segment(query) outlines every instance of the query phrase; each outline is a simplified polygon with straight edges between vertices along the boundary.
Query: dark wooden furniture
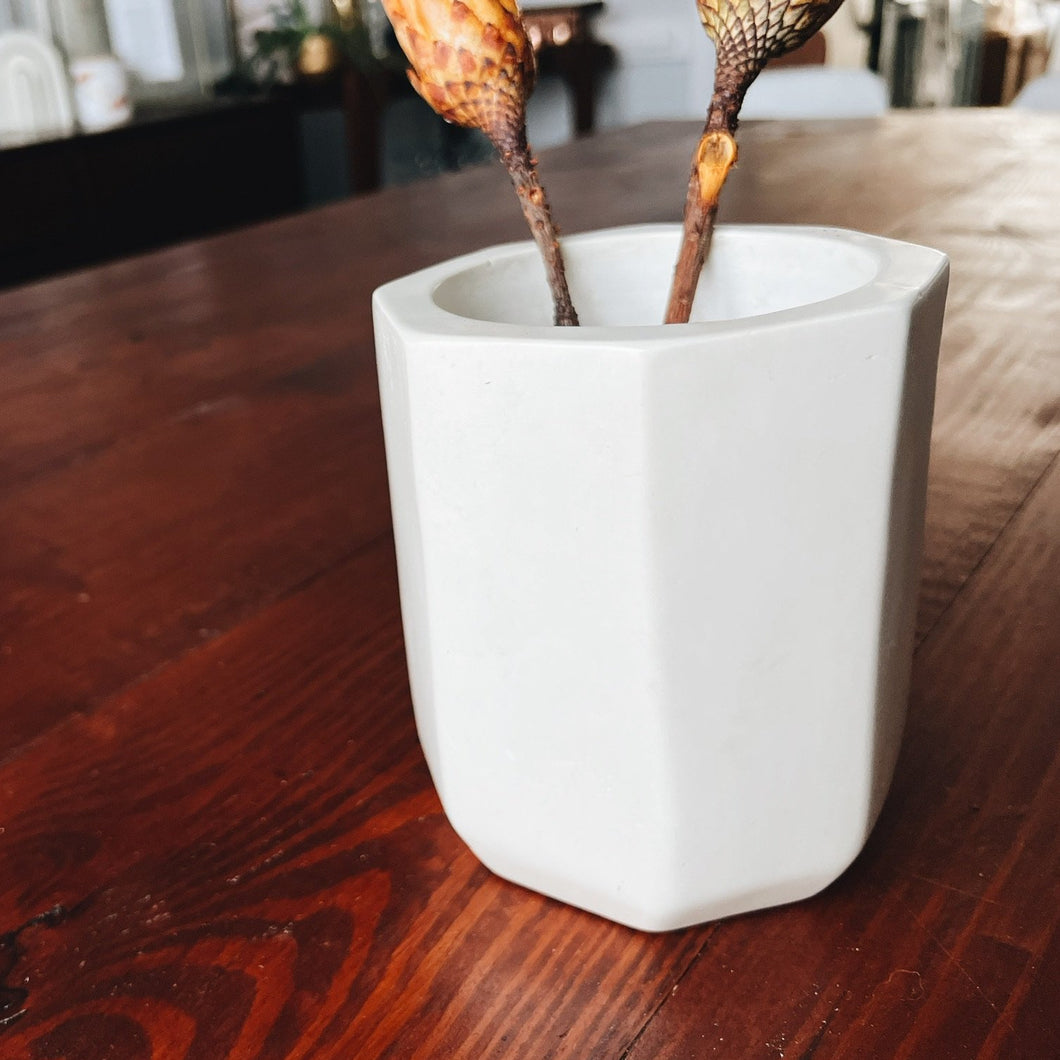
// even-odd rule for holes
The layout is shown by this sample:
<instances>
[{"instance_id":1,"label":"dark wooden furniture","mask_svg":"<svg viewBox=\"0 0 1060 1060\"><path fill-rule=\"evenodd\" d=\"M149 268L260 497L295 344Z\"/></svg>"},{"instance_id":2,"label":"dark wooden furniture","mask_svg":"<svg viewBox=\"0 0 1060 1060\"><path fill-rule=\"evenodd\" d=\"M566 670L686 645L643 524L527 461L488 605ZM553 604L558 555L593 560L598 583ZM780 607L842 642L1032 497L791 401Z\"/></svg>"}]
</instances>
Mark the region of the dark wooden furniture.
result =
<instances>
[{"instance_id":1,"label":"dark wooden furniture","mask_svg":"<svg viewBox=\"0 0 1060 1060\"><path fill-rule=\"evenodd\" d=\"M816 65L823 65L827 58L827 42L823 33L819 31L812 36L803 44L792 51L770 60L770 68Z\"/></svg>"},{"instance_id":2,"label":"dark wooden furniture","mask_svg":"<svg viewBox=\"0 0 1060 1060\"><path fill-rule=\"evenodd\" d=\"M270 98L292 109L297 114L303 137L303 165L317 164L305 142L305 122L323 118L335 127L333 153L340 164L332 177L337 186L342 186L342 195L332 195L332 199L376 190L383 184L385 139L384 128L386 108L397 100L416 96L402 69L381 67L367 74L347 64L324 74L300 78L289 84L277 84L270 88Z\"/></svg>"},{"instance_id":3,"label":"dark wooden furniture","mask_svg":"<svg viewBox=\"0 0 1060 1060\"><path fill-rule=\"evenodd\" d=\"M602 0L592 2L527 8L523 12L523 20L538 57L539 70L543 73L556 72L565 82L574 102L574 127L576 135L583 136L594 131L596 95L600 77L614 62L614 51L610 46L597 40L593 35L592 20L606 7Z\"/></svg>"},{"instance_id":4,"label":"dark wooden furniture","mask_svg":"<svg viewBox=\"0 0 1060 1060\"><path fill-rule=\"evenodd\" d=\"M973 112L897 114L877 121L744 127L739 168L723 200L726 219L847 225L936 245L952 255L953 280L940 367L923 584L909 721L892 793L866 850L846 874L816 899L662 936L635 933L499 881L476 863L443 818L416 740L404 668L369 315L371 289L393 276L522 231L507 179L497 166L473 170L0 294L0 1056L5 1060L503 1058L594 1060L1051 1058L1060 1050L1060 400L1060 236L1054 199L1060 180L1060 118ZM566 229L678 217L696 123L619 130L544 153L541 166Z\"/></svg>"},{"instance_id":5,"label":"dark wooden furniture","mask_svg":"<svg viewBox=\"0 0 1060 1060\"><path fill-rule=\"evenodd\" d=\"M301 111L341 109L349 192L354 194L377 190L383 182L383 153L386 148L385 124L387 108L415 95L403 70L400 50L395 52L395 60L387 67L366 73L348 67L323 77L305 79L293 85L276 89L275 95L291 102ZM614 62L614 49L593 37L592 19L605 8L602 0L526 9L522 16L537 57L539 76L556 75L562 79L573 101L574 134L585 136L595 130L596 100L601 77ZM457 169L469 131L437 120L441 151L440 168Z\"/></svg>"},{"instance_id":6,"label":"dark wooden furniture","mask_svg":"<svg viewBox=\"0 0 1060 1060\"><path fill-rule=\"evenodd\" d=\"M1050 54L1048 34L1043 26L1032 33L1016 31L1007 33L996 30L984 30L982 37L977 103L986 106L1008 106L1027 83L1047 72Z\"/></svg>"},{"instance_id":7,"label":"dark wooden furniture","mask_svg":"<svg viewBox=\"0 0 1060 1060\"><path fill-rule=\"evenodd\" d=\"M276 99L216 100L140 108L132 124L99 133L83 134L0 149L0 193L4 198L4 219L0 229L0 287L261 220L300 208L302 195L297 119L287 102Z\"/></svg>"}]
</instances>

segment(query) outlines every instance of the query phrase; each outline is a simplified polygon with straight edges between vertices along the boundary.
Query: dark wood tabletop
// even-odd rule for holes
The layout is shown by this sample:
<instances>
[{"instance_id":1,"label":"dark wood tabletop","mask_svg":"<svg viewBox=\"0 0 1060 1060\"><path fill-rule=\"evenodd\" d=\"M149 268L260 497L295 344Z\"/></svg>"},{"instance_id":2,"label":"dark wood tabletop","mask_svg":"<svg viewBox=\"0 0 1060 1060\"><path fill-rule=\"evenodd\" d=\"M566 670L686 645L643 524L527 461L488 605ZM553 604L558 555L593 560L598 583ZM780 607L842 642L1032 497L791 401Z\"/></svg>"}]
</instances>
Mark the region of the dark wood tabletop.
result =
<instances>
[{"instance_id":1,"label":"dark wood tabletop","mask_svg":"<svg viewBox=\"0 0 1060 1060\"><path fill-rule=\"evenodd\" d=\"M369 308L373 287L421 265L524 233L502 170L485 167L0 294L0 1056L6 1060L219 1060L223 1058L569 1058L573 1060L692 1060L709 1057L1051 1060L1060 1052L1060 118L995 111L892 115L868 122L746 126L722 219L835 224L917 241L946 250L953 270L939 377L922 594L908 725L893 787L878 825L855 865L815 899L660 936L634 932L497 880L476 862L443 817L416 739L404 665ZM541 166L565 230L679 218L697 125L677 122L615 131L544 153Z\"/></svg>"}]
</instances>

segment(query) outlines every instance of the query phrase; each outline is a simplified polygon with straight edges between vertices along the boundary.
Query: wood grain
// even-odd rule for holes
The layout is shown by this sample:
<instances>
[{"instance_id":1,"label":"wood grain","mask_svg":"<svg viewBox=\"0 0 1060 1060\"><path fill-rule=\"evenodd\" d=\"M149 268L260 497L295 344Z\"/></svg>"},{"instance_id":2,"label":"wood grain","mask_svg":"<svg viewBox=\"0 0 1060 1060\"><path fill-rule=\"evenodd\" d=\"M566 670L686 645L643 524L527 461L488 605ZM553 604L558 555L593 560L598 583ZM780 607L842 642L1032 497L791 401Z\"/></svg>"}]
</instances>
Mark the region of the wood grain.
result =
<instances>
[{"instance_id":1,"label":"wood grain","mask_svg":"<svg viewBox=\"0 0 1060 1060\"><path fill-rule=\"evenodd\" d=\"M676 979L697 943L638 935L503 884L484 871L445 824L423 763L409 714L390 547L378 542L330 574L197 651L200 662L144 680L87 718L70 718L59 738L38 742L6 768L6 878L19 883L3 895L3 922L15 924L24 908L62 907L56 924L37 924L20 936L19 972L32 985L32 1020L17 1021L0 1041L5 1056L31 1055L75 1034L106 1038L109 1020L120 1012L162 1056L384 1055L396 1036L410 1055L483 1055L506 1039L513 1050L578 1029L601 1039L602 1055L642 1020L659 985ZM529 998L564 982L572 1000L535 1013ZM575 1000L598 988L611 997L599 1010L583 1011ZM226 1021L201 1007L203 993Z\"/></svg>"},{"instance_id":2,"label":"wood grain","mask_svg":"<svg viewBox=\"0 0 1060 1060\"><path fill-rule=\"evenodd\" d=\"M27 1060L286 1058L607 1058L796 1057L1042 1060L1060 1053L1054 1006L1060 991L1060 755L1060 354L1056 292L1060 284L1060 119L1004 113L897 114L876 122L747 126L722 219L841 224L937 245L954 261L933 440L924 580L909 726L892 793L865 853L831 889L806 903L663 936L640 935L501 882L482 869L444 821L417 744L405 677L368 309L370 291L386 279L491 241L522 237L521 222L500 168L485 167L0 295L0 1059ZM696 124L658 124L606 134L544 154L541 165L558 218L569 230L678 218Z\"/></svg>"}]
</instances>

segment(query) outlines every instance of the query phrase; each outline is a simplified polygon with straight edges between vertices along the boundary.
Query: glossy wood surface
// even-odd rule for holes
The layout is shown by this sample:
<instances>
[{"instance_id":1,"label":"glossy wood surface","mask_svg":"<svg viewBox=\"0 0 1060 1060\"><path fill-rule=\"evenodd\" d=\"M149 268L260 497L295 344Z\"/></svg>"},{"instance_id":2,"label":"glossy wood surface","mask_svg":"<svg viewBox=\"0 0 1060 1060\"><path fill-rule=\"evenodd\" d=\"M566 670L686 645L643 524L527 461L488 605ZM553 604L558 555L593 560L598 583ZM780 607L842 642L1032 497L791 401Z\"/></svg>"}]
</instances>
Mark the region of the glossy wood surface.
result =
<instances>
[{"instance_id":1,"label":"glossy wood surface","mask_svg":"<svg viewBox=\"0 0 1060 1060\"><path fill-rule=\"evenodd\" d=\"M890 799L863 855L832 888L796 905L664 935L641 935L498 881L474 861L442 816L415 735L404 667L369 314L370 291L385 279L523 231L502 171L491 166L0 295L0 1057L4 1060L220 1060L224 1058L569 1058L573 1060L697 1060L710 1057L1048 1060L1060 1055L1060 203L1060 118L993 112L902 114L863 123L746 127L722 219L837 224L928 243L952 255L953 275L940 367L923 586L909 723ZM557 216L567 230L678 218L696 125L658 124L599 136L546 153L541 161Z\"/></svg>"}]
</instances>

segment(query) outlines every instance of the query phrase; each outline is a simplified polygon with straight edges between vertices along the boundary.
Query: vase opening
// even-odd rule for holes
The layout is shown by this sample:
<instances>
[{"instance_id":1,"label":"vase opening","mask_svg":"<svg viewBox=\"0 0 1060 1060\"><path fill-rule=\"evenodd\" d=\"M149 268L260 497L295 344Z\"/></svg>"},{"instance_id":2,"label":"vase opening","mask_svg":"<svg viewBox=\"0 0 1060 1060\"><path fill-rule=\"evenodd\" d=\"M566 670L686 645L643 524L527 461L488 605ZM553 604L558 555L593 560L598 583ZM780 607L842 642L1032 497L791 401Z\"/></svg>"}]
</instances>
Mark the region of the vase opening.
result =
<instances>
[{"instance_id":1,"label":"vase opening","mask_svg":"<svg viewBox=\"0 0 1060 1060\"><path fill-rule=\"evenodd\" d=\"M718 229L692 312L692 323L745 319L825 301L870 284L880 270L881 261L870 249L839 239L830 230L729 228ZM563 244L572 294L583 326L626 327L651 326L662 322L680 236L679 225L616 229L565 238ZM496 252L441 281L432 293L436 306L460 317L489 322L526 326L551 326L552 310L537 249L528 243L495 248Z\"/></svg>"}]
</instances>

